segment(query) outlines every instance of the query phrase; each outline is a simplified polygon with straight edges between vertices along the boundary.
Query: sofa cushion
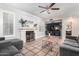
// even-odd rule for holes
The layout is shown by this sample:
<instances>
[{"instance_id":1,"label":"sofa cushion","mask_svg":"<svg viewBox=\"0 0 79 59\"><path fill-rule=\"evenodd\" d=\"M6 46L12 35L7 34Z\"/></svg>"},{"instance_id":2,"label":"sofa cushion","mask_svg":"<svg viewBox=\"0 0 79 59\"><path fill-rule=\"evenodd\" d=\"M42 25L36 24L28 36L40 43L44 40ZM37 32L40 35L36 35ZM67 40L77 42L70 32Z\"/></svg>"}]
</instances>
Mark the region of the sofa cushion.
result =
<instances>
[{"instance_id":1,"label":"sofa cushion","mask_svg":"<svg viewBox=\"0 0 79 59\"><path fill-rule=\"evenodd\" d=\"M2 49L6 47L11 46L11 42L10 42L6 40L2 40L4 41L0 41L0 49Z\"/></svg>"},{"instance_id":2,"label":"sofa cushion","mask_svg":"<svg viewBox=\"0 0 79 59\"><path fill-rule=\"evenodd\" d=\"M5 40L5 37L0 37L0 41Z\"/></svg>"},{"instance_id":3,"label":"sofa cushion","mask_svg":"<svg viewBox=\"0 0 79 59\"><path fill-rule=\"evenodd\" d=\"M20 53L19 53L14 56L24 56Z\"/></svg>"},{"instance_id":4,"label":"sofa cushion","mask_svg":"<svg viewBox=\"0 0 79 59\"><path fill-rule=\"evenodd\" d=\"M79 48L77 48L67 45L62 45L60 48L60 56L79 56Z\"/></svg>"},{"instance_id":5,"label":"sofa cushion","mask_svg":"<svg viewBox=\"0 0 79 59\"><path fill-rule=\"evenodd\" d=\"M67 39L64 41L64 44L69 45L75 47L79 47L79 45L75 40L71 40Z\"/></svg>"},{"instance_id":6,"label":"sofa cushion","mask_svg":"<svg viewBox=\"0 0 79 59\"><path fill-rule=\"evenodd\" d=\"M60 46L60 48L67 49L67 50L79 53L79 48L74 47L69 45L63 44ZM66 51L65 50L65 52L66 52Z\"/></svg>"},{"instance_id":7,"label":"sofa cushion","mask_svg":"<svg viewBox=\"0 0 79 59\"><path fill-rule=\"evenodd\" d=\"M76 40L77 37L75 36L66 36L67 39Z\"/></svg>"},{"instance_id":8,"label":"sofa cushion","mask_svg":"<svg viewBox=\"0 0 79 59\"><path fill-rule=\"evenodd\" d=\"M9 56L9 53L0 53L0 56Z\"/></svg>"},{"instance_id":9,"label":"sofa cushion","mask_svg":"<svg viewBox=\"0 0 79 59\"><path fill-rule=\"evenodd\" d=\"M19 39L12 39L8 41L12 42L10 43L13 45L19 50L22 49L23 45L23 41Z\"/></svg>"},{"instance_id":10,"label":"sofa cushion","mask_svg":"<svg viewBox=\"0 0 79 59\"><path fill-rule=\"evenodd\" d=\"M5 48L0 50L0 53L2 53L2 55L7 55L8 57L8 55L11 56L15 55L15 54L19 53L18 49L15 47L11 45L12 46L5 47Z\"/></svg>"}]
</instances>

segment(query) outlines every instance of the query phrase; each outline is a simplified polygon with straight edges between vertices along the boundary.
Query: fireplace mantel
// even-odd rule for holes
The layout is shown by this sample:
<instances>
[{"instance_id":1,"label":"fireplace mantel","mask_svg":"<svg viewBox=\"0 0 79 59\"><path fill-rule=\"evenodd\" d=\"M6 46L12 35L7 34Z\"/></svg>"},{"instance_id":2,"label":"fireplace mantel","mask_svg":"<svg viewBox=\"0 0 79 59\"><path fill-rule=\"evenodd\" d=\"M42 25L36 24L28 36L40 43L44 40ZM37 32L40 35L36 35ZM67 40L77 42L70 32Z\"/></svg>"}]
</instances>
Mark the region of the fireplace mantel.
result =
<instances>
[{"instance_id":1,"label":"fireplace mantel","mask_svg":"<svg viewBox=\"0 0 79 59\"><path fill-rule=\"evenodd\" d=\"M20 30L25 31L34 31L34 28L27 27L23 27L21 28L20 29Z\"/></svg>"}]
</instances>

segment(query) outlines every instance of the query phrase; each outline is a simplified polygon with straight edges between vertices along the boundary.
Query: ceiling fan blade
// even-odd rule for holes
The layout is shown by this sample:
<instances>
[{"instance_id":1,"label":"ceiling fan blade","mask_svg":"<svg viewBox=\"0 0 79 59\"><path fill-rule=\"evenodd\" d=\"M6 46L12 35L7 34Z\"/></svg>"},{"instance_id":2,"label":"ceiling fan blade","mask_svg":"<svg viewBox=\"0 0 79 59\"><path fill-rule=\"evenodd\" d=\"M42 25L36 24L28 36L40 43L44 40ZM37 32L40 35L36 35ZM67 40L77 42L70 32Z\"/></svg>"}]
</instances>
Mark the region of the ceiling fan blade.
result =
<instances>
[{"instance_id":1,"label":"ceiling fan blade","mask_svg":"<svg viewBox=\"0 0 79 59\"><path fill-rule=\"evenodd\" d=\"M41 13L47 10L44 10L39 13Z\"/></svg>"},{"instance_id":2,"label":"ceiling fan blade","mask_svg":"<svg viewBox=\"0 0 79 59\"><path fill-rule=\"evenodd\" d=\"M49 7L50 8L57 3L51 3Z\"/></svg>"},{"instance_id":3,"label":"ceiling fan blade","mask_svg":"<svg viewBox=\"0 0 79 59\"><path fill-rule=\"evenodd\" d=\"M47 9L47 13L50 14L50 13Z\"/></svg>"},{"instance_id":4,"label":"ceiling fan blade","mask_svg":"<svg viewBox=\"0 0 79 59\"><path fill-rule=\"evenodd\" d=\"M59 10L61 8L51 8L51 10Z\"/></svg>"},{"instance_id":5,"label":"ceiling fan blade","mask_svg":"<svg viewBox=\"0 0 79 59\"><path fill-rule=\"evenodd\" d=\"M49 9L47 7L39 6L38 7L46 9Z\"/></svg>"}]
</instances>

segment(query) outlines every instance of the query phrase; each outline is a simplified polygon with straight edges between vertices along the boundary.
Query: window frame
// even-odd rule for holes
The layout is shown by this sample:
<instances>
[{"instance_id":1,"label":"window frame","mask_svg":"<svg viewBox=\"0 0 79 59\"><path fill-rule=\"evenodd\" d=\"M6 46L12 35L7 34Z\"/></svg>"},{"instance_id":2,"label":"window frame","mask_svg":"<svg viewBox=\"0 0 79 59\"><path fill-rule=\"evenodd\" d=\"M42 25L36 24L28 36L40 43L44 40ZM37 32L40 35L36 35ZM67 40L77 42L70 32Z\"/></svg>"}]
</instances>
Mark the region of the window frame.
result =
<instances>
[{"instance_id":1,"label":"window frame","mask_svg":"<svg viewBox=\"0 0 79 59\"><path fill-rule=\"evenodd\" d=\"M13 16L13 34L9 35L3 35L5 34L2 35L6 37L15 36L15 14L14 13L9 11L3 10L2 14L2 16L4 12L5 13L12 14ZM4 33L4 31L2 32ZM3 20L3 22L4 22L4 21ZM3 29L4 29L4 28L3 27Z\"/></svg>"}]
</instances>

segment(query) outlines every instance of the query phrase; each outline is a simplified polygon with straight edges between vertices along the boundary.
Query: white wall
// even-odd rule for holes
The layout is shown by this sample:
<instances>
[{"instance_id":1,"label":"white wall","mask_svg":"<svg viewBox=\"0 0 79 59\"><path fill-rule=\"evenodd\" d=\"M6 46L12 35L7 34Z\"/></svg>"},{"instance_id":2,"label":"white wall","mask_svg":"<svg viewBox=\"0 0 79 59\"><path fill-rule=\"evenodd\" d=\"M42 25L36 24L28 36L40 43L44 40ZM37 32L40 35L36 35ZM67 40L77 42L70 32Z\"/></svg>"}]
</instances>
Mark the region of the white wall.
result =
<instances>
[{"instance_id":1,"label":"white wall","mask_svg":"<svg viewBox=\"0 0 79 59\"><path fill-rule=\"evenodd\" d=\"M78 36L79 34L79 18L73 18L72 30L72 36Z\"/></svg>"},{"instance_id":2,"label":"white wall","mask_svg":"<svg viewBox=\"0 0 79 59\"><path fill-rule=\"evenodd\" d=\"M15 38L20 38L20 28L21 26L19 22L19 21L22 17L23 19L33 21L35 24L36 22L38 26L38 30L36 32L36 38L38 38L44 36L45 36L45 25L43 20L42 22L42 18L36 16L26 12L16 9L9 7L3 4L0 4L0 10L1 8L0 13L0 37L4 36L3 35L3 18L2 11L7 10L5 11L12 12L16 15L14 15L15 17L15 35L14 36L10 36L6 37L6 39ZM39 29L39 25L40 25L44 26L42 27L44 30L40 32Z\"/></svg>"},{"instance_id":3,"label":"white wall","mask_svg":"<svg viewBox=\"0 0 79 59\"><path fill-rule=\"evenodd\" d=\"M1 10L0 11L0 36L3 36L3 21L2 20L3 18Z\"/></svg>"}]
</instances>

